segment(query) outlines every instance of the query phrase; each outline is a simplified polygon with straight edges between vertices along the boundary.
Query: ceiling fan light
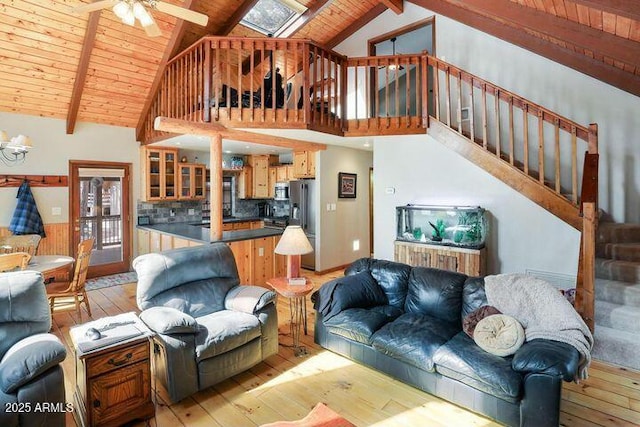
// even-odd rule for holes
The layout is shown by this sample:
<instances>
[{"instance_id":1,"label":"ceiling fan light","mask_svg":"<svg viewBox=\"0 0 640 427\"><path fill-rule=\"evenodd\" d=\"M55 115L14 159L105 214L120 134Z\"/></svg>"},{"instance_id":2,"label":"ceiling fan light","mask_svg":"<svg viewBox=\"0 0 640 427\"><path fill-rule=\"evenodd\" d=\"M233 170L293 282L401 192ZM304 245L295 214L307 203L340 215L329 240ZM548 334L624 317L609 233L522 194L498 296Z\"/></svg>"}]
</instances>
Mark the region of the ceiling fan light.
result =
<instances>
[{"instance_id":1,"label":"ceiling fan light","mask_svg":"<svg viewBox=\"0 0 640 427\"><path fill-rule=\"evenodd\" d=\"M114 5L112 9L115 15L122 20L124 20L125 16L126 16L130 9L128 4L124 1L120 1Z\"/></svg>"},{"instance_id":2,"label":"ceiling fan light","mask_svg":"<svg viewBox=\"0 0 640 427\"><path fill-rule=\"evenodd\" d=\"M4 131L0 131L0 143L6 143L10 141L8 136L6 132Z\"/></svg>"},{"instance_id":3,"label":"ceiling fan light","mask_svg":"<svg viewBox=\"0 0 640 427\"><path fill-rule=\"evenodd\" d=\"M145 27L152 25L154 21L152 17L141 3L135 3L133 7L133 12L135 17L139 20L141 25Z\"/></svg>"},{"instance_id":4,"label":"ceiling fan light","mask_svg":"<svg viewBox=\"0 0 640 427\"><path fill-rule=\"evenodd\" d=\"M123 23L128 24L126 25L134 26L135 24L135 16L131 10L130 8L128 11L122 19Z\"/></svg>"}]
</instances>

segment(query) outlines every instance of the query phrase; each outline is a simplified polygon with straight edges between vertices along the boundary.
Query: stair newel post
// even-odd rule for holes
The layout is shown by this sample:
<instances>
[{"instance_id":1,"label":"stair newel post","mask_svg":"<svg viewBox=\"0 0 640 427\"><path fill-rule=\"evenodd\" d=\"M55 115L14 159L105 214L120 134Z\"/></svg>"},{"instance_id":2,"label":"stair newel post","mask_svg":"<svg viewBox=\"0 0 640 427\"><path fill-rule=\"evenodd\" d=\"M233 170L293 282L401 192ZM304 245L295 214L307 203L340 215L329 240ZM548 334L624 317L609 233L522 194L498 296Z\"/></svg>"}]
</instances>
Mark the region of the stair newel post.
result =
<instances>
[{"instance_id":1,"label":"stair newel post","mask_svg":"<svg viewBox=\"0 0 640 427\"><path fill-rule=\"evenodd\" d=\"M427 52L423 51L421 58L421 72L422 92L421 90L422 98L422 122L423 127L428 128L429 126L428 99L429 90L428 81L428 61Z\"/></svg>"}]
</instances>

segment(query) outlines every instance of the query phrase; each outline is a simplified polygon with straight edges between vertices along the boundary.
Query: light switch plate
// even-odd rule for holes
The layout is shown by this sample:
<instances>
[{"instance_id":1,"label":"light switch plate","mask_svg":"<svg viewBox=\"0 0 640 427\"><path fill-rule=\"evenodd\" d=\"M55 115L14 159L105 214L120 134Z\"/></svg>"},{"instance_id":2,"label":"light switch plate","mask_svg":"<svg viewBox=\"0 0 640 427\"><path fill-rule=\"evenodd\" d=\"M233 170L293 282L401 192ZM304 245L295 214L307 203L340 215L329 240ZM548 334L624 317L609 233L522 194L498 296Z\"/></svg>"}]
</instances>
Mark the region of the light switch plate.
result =
<instances>
[{"instance_id":1,"label":"light switch plate","mask_svg":"<svg viewBox=\"0 0 640 427\"><path fill-rule=\"evenodd\" d=\"M60 207L52 207L51 215L52 214L54 216L58 216L62 214L62 208Z\"/></svg>"}]
</instances>

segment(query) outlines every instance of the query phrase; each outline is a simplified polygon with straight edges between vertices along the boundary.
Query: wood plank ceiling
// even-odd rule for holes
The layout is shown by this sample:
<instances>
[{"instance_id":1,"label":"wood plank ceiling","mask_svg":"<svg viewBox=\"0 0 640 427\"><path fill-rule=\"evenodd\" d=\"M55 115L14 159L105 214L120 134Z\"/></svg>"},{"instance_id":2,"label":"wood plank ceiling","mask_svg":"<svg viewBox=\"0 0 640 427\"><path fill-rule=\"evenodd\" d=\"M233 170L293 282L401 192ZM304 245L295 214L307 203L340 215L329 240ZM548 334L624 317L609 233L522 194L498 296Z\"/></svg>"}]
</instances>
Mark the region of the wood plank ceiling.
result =
<instances>
[{"instance_id":1,"label":"wood plank ceiling","mask_svg":"<svg viewBox=\"0 0 640 427\"><path fill-rule=\"evenodd\" d=\"M0 111L68 119L67 129L72 132L76 121L138 128L165 61L206 34L259 37L263 35L236 23L257 0L164 0L208 15L210 20L207 28L180 21L161 13L152 13L163 33L162 37L148 38L142 29L126 26L109 10L101 11L91 27L92 15L80 16L72 14L71 8L89 0L3 0L0 5ZM636 95L640 97L640 11L635 0L407 0L542 55ZM398 0L299 0L308 10L301 20L305 23L293 33L293 37L306 38L332 48L390 7L396 14L403 4Z\"/></svg>"}]
</instances>

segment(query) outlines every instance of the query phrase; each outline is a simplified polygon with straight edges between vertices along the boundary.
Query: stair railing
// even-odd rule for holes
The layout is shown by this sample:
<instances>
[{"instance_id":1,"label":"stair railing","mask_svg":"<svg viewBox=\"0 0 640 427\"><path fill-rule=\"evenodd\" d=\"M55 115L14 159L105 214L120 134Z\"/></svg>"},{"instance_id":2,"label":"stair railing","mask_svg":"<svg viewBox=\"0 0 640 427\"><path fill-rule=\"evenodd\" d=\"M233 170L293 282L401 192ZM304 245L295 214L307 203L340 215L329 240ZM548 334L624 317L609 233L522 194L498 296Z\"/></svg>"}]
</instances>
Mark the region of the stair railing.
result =
<instances>
[{"instance_id":1,"label":"stair railing","mask_svg":"<svg viewBox=\"0 0 640 427\"><path fill-rule=\"evenodd\" d=\"M432 56L427 56L427 63L431 70L430 82L433 92L428 101L428 111L431 116L475 142L490 153L514 166L530 177L568 200L575 208L579 210L580 174L583 152L597 153L597 147L590 144L591 130L528 100Z\"/></svg>"}]
</instances>

